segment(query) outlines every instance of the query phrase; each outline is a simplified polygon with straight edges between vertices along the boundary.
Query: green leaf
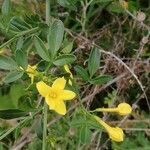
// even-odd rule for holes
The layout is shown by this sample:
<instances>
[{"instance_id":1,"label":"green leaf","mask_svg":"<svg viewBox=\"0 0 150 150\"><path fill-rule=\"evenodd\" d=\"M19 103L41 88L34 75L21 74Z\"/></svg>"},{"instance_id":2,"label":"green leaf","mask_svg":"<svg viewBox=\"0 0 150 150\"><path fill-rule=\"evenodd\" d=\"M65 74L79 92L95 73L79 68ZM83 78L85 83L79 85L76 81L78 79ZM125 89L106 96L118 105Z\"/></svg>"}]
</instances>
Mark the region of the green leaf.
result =
<instances>
[{"instance_id":1,"label":"green leaf","mask_svg":"<svg viewBox=\"0 0 150 150\"><path fill-rule=\"evenodd\" d=\"M76 59L76 57L74 55L70 54L64 54L60 56L56 58L56 59L53 63L57 66L62 66L66 64L69 64L75 61Z\"/></svg>"},{"instance_id":2,"label":"green leaf","mask_svg":"<svg viewBox=\"0 0 150 150\"><path fill-rule=\"evenodd\" d=\"M34 42L37 52L38 53L40 57L46 61L50 61L50 57L48 51L45 46L43 42L39 37L35 36Z\"/></svg>"},{"instance_id":3,"label":"green leaf","mask_svg":"<svg viewBox=\"0 0 150 150\"><path fill-rule=\"evenodd\" d=\"M90 75L91 78L96 72L100 65L100 53L98 49L99 48L93 48L91 51L90 55L89 56L88 64L88 68Z\"/></svg>"},{"instance_id":4,"label":"green leaf","mask_svg":"<svg viewBox=\"0 0 150 150\"><path fill-rule=\"evenodd\" d=\"M69 44L62 49L62 52L67 54L70 53L73 47L73 42L70 42Z\"/></svg>"},{"instance_id":5,"label":"green leaf","mask_svg":"<svg viewBox=\"0 0 150 150\"><path fill-rule=\"evenodd\" d=\"M86 124L85 125L80 127L79 130L79 138L81 142L81 143L85 144L89 142L90 142L91 137L92 133Z\"/></svg>"},{"instance_id":6,"label":"green leaf","mask_svg":"<svg viewBox=\"0 0 150 150\"><path fill-rule=\"evenodd\" d=\"M18 109L10 109L6 110L0 110L0 118L5 119L11 119L21 117L27 115L27 112L22 111Z\"/></svg>"},{"instance_id":7,"label":"green leaf","mask_svg":"<svg viewBox=\"0 0 150 150\"><path fill-rule=\"evenodd\" d=\"M4 15L8 15L10 13L11 9L11 0L4 0L2 6L2 14Z\"/></svg>"},{"instance_id":8,"label":"green leaf","mask_svg":"<svg viewBox=\"0 0 150 150\"><path fill-rule=\"evenodd\" d=\"M18 17L13 17L10 21L10 28L15 31L23 31L31 29L30 25L29 25L23 20Z\"/></svg>"},{"instance_id":9,"label":"green leaf","mask_svg":"<svg viewBox=\"0 0 150 150\"><path fill-rule=\"evenodd\" d=\"M61 6L69 8L71 10L76 10L77 8L76 4L77 5L76 3L80 0L57 0L57 1Z\"/></svg>"},{"instance_id":10,"label":"green leaf","mask_svg":"<svg viewBox=\"0 0 150 150\"><path fill-rule=\"evenodd\" d=\"M111 80L112 80L112 76L108 75L100 75L95 78L90 80L90 83L93 84L98 85L96 84L100 85L104 84Z\"/></svg>"},{"instance_id":11,"label":"green leaf","mask_svg":"<svg viewBox=\"0 0 150 150\"><path fill-rule=\"evenodd\" d=\"M23 96L25 93L25 88L22 84L18 84L14 83L16 84L11 85L10 90L8 92L4 93L0 93L0 110L10 109L14 109L18 108L18 101L22 95ZM7 91L6 87L2 87L2 90L0 91L4 91L5 88Z\"/></svg>"},{"instance_id":12,"label":"green leaf","mask_svg":"<svg viewBox=\"0 0 150 150\"><path fill-rule=\"evenodd\" d=\"M55 20L51 26L49 30L48 36L49 42L48 40L49 45L49 49L51 53L52 56L54 57L59 49L62 43L64 32L64 26L61 20Z\"/></svg>"},{"instance_id":13,"label":"green leaf","mask_svg":"<svg viewBox=\"0 0 150 150\"><path fill-rule=\"evenodd\" d=\"M123 7L116 1L115 1L111 3L112 4L107 7L108 11L115 13L123 13L124 11Z\"/></svg>"},{"instance_id":14,"label":"green leaf","mask_svg":"<svg viewBox=\"0 0 150 150\"><path fill-rule=\"evenodd\" d=\"M75 68L74 68L78 76L82 78L83 80L88 81L89 80L89 76L87 70L86 70L80 66L75 66Z\"/></svg>"},{"instance_id":15,"label":"green leaf","mask_svg":"<svg viewBox=\"0 0 150 150\"><path fill-rule=\"evenodd\" d=\"M10 83L15 81L19 79L23 76L24 72L23 71L19 71L15 70L16 71L10 71L12 72L8 73L4 80L5 83Z\"/></svg>"},{"instance_id":16,"label":"green leaf","mask_svg":"<svg viewBox=\"0 0 150 150\"><path fill-rule=\"evenodd\" d=\"M0 55L0 69L9 70L13 70L18 68L18 67L15 61L11 58L7 56L4 56Z\"/></svg>"},{"instance_id":17,"label":"green leaf","mask_svg":"<svg viewBox=\"0 0 150 150\"><path fill-rule=\"evenodd\" d=\"M16 61L20 66L26 70L28 64L27 55L24 51L20 50L17 50L16 53Z\"/></svg>"}]
</instances>

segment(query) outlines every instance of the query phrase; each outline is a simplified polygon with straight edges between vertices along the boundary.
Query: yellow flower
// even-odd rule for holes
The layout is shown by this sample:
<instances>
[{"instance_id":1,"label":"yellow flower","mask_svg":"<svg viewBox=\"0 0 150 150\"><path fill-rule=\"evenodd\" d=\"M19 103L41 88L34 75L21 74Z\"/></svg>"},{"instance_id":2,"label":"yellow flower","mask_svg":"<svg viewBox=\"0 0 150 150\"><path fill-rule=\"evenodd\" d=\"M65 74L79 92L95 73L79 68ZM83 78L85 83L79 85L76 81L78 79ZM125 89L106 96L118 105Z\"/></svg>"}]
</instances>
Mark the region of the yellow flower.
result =
<instances>
[{"instance_id":1,"label":"yellow flower","mask_svg":"<svg viewBox=\"0 0 150 150\"><path fill-rule=\"evenodd\" d=\"M128 9L128 2L124 0L121 0L121 5L124 9Z\"/></svg>"},{"instance_id":2,"label":"yellow flower","mask_svg":"<svg viewBox=\"0 0 150 150\"><path fill-rule=\"evenodd\" d=\"M69 65L64 65L64 68L66 72L70 74L70 78L73 79L73 76L68 66ZM69 84L72 85L71 79L70 81L69 79Z\"/></svg>"},{"instance_id":3,"label":"yellow flower","mask_svg":"<svg viewBox=\"0 0 150 150\"><path fill-rule=\"evenodd\" d=\"M50 109L54 110L58 113L62 115L65 115L66 113L66 107L64 102L65 100L69 100L73 99L76 95L73 91L67 90L64 89L66 84L66 81L63 76L62 78L57 78L54 82L51 87L46 84L42 81L38 82L36 85L37 88L40 94L45 98L46 102L49 106Z\"/></svg>"},{"instance_id":4,"label":"yellow flower","mask_svg":"<svg viewBox=\"0 0 150 150\"><path fill-rule=\"evenodd\" d=\"M99 108L93 111L109 112L115 112L119 114L120 115L127 115L131 113L132 112L132 108L129 104L125 103L120 103L117 108Z\"/></svg>"},{"instance_id":5,"label":"yellow flower","mask_svg":"<svg viewBox=\"0 0 150 150\"><path fill-rule=\"evenodd\" d=\"M28 75L31 79L31 84L33 84L34 80L34 78L38 73L37 69L36 71L37 67L35 64L34 66L28 65L27 69L26 70L26 71Z\"/></svg>"},{"instance_id":6,"label":"yellow flower","mask_svg":"<svg viewBox=\"0 0 150 150\"><path fill-rule=\"evenodd\" d=\"M107 124L98 117L97 116L93 116L96 120L98 122L105 128L108 133L110 139L114 141L119 142L123 141L124 135L123 130L121 128L117 127L112 127Z\"/></svg>"}]
</instances>

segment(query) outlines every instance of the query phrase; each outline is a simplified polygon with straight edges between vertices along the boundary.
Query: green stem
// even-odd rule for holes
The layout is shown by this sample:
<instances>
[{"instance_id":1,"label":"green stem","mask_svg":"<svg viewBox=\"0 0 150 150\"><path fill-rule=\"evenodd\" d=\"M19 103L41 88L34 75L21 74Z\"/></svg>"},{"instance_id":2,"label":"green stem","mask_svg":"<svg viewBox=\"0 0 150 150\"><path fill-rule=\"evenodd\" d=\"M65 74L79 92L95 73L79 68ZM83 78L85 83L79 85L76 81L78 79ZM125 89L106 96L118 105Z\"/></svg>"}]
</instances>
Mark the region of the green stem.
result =
<instances>
[{"instance_id":1,"label":"green stem","mask_svg":"<svg viewBox=\"0 0 150 150\"><path fill-rule=\"evenodd\" d=\"M0 50L1 49L14 41L18 38L24 35L34 32L38 30L38 27L35 27L35 28L25 31L22 32L16 35L12 38L0 46Z\"/></svg>"},{"instance_id":2,"label":"green stem","mask_svg":"<svg viewBox=\"0 0 150 150\"><path fill-rule=\"evenodd\" d=\"M43 113L44 116L43 121L43 137L42 150L46 150L46 144L47 130L47 113L48 107L46 102L44 102L44 106Z\"/></svg>"},{"instance_id":3,"label":"green stem","mask_svg":"<svg viewBox=\"0 0 150 150\"><path fill-rule=\"evenodd\" d=\"M48 106L45 100L44 104L43 115L44 115L43 122L43 137L42 150L46 150L46 145L47 145L46 141L47 133L47 116ZM46 0L46 21L47 25L49 25L50 19L50 0ZM48 68L47 69L48 71Z\"/></svg>"},{"instance_id":4,"label":"green stem","mask_svg":"<svg viewBox=\"0 0 150 150\"><path fill-rule=\"evenodd\" d=\"M50 12L51 14L50 7L50 0L46 0L46 23L49 24L50 20Z\"/></svg>"}]
</instances>

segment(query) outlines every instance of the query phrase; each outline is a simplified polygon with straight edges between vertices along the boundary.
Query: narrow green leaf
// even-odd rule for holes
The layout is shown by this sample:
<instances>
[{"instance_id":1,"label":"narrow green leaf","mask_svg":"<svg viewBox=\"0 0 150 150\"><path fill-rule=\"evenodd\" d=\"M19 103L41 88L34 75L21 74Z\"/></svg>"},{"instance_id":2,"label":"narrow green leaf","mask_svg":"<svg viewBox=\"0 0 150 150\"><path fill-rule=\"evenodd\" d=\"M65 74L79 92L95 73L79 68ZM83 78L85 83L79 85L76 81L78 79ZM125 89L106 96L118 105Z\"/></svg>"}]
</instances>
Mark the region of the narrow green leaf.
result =
<instances>
[{"instance_id":1,"label":"narrow green leaf","mask_svg":"<svg viewBox=\"0 0 150 150\"><path fill-rule=\"evenodd\" d=\"M100 53L98 49L97 48L93 48L91 51L88 62L88 68L90 75L91 78L96 72L100 65Z\"/></svg>"},{"instance_id":2,"label":"narrow green leaf","mask_svg":"<svg viewBox=\"0 0 150 150\"><path fill-rule=\"evenodd\" d=\"M112 76L108 75L99 75L101 76L97 76L96 78L90 80L90 82L91 84L100 85L104 84L110 81L111 79L112 81Z\"/></svg>"},{"instance_id":3,"label":"narrow green leaf","mask_svg":"<svg viewBox=\"0 0 150 150\"><path fill-rule=\"evenodd\" d=\"M0 118L5 119L11 119L21 117L27 115L27 112L22 111L18 109L10 109L6 110L0 110Z\"/></svg>"},{"instance_id":4,"label":"narrow green leaf","mask_svg":"<svg viewBox=\"0 0 150 150\"><path fill-rule=\"evenodd\" d=\"M13 17L10 21L10 28L14 30L15 31L23 31L31 29L30 25L29 25L23 20L18 17Z\"/></svg>"},{"instance_id":5,"label":"narrow green leaf","mask_svg":"<svg viewBox=\"0 0 150 150\"><path fill-rule=\"evenodd\" d=\"M4 80L5 83L10 83L15 81L19 79L23 76L24 72L23 71L19 71L15 70L16 71L13 71L7 74L7 75Z\"/></svg>"},{"instance_id":6,"label":"narrow green leaf","mask_svg":"<svg viewBox=\"0 0 150 150\"><path fill-rule=\"evenodd\" d=\"M49 49L51 53L52 56L54 57L59 49L62 43L64 32L64 26L61 20L55 20L51 26L49 30L48 37Z\"/></svg>"},{"instance_id":7,"label":"narrow green leaf","mask_svg":"<svg viewBox=\"0 0 150 150\"><path fill-rule=\"evenodd\" d=\"M4 15L8 15L10 13L11 9L11 0L4 0L2 6L2 14Z\"/></svg>"},{"instance_id":8,"label":"narrow green leaf","mask_svg":"<svg viewBox=\"0 0 150 150\"><path fill-rule=\"evenodd\" d=\"M14 70L18 68L16 67L18 67L16 62L11 58L7 56L4 56L0 55L0 69L9 70Z\"/></svg>"},{"instance_id":9,"label":"narrow green leaf","mask_svg":"<svg viewBox=\"0 0 150 150\"><path fill-rule=\"evenodd\" d=\"M80 66L75 66L75 68L74 68L77 73L77 75L83 79L83 80L88 81L89 80L89 76L87 70L86 70Z\"/></svg>"},{"instance_id":10,"label":"narrow green leaf","mask_svg":"<svg viewBox=\"0 0 150 150\"><path fill-rule=\"evenodd\" d=\"M28 64L27 55L24 51L20 50L17 50L16 53L16 61L20 66L26 70Z\"/></svg>"},{"instance_id":11,"label":"narrow green leaf","mask_svg":"<svg viewBox=\"0 0 150 150\"><path fill-rule=\"evenodd\" d=\"M38 53L40 57L46 61L50 61L50 57L48 51L45 46L43 42L39 37L35 36L34 42L37 52Z\"/></svg>"},{"instance_id":12,"label":"narrow green leaf","mask_svg":"<svg viewBox=\"0 0 150 150\"><path fill-rule=\"evenodd\" d=\"M85 125L80 127L79 132L79 136L81 143L85 144L89 142L91 137L92 132L90 130L86 124Z\"/></svg>"},{"instance_id":13,"label":"narrow green leaf","mask_svg":"<svg viewBox=\"0 0 150 150\"><path fill-rule=\"evenodd\" d=\"M62 65L73 63L76 59L76 57L74 55L70 54L64 54L60 56L56 58L56 59L53 63L57 66L64 66Z\"/></svg>"}]
</instances>

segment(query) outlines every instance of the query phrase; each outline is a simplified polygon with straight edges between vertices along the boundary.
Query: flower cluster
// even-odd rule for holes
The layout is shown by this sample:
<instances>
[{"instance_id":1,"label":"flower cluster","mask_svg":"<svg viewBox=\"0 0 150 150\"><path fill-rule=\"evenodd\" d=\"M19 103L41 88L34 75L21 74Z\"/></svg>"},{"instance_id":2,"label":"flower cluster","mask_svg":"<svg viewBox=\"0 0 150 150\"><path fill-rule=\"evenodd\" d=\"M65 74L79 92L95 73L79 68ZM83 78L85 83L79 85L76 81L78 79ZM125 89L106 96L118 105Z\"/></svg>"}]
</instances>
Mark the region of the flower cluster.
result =
<instances>
[{"instance_id":1,"label":"flower cluster","mask_svg":"<svg viewBox=\"0 0 150 150\"><path fill-rule=\"evenodd\" d=\"M112 139L114 141L119 142L123 141L124 135L123 130L121 128L117 127L112 127L107 124L100 118L94 115L93 116L98 123L103 126L108 133L110 139ZM111 112L118 113L120 115L127 115L131 113L132 111L132 109L130 105L126 103L122 103L117 106L119 107L113 108L99 108L93 111L96 112Z\"/></svg>"},{"instance_id":2,"label":"flower cluster","mask_svg":"<svg viewBox=\"0 0 150 150\"><path fill-rule=\"evenodd\" d=\"M49 107L49 109L56 111L58 114L65 115L66 113L66 108L65 101L71 100L75 98L76 94L72 91L68 90L65 89L66 83L66 81L64 77L60 77L62 78L58 78L53 82L52 86L47 85L45 82L41 81L35 84L38 90L38 91L45 99L45 100ZM94 115L92 115L95 120L102 126L103 126L108 133L110 139L114 141L119 142L123 141L124 135L123 131L121 128L117 127L111 127L100 118ZM131 113L132 109L130 105L126 103L121 103L115 108L98 108L91 112L112 112L117 113L120 115L127 115ZM34 77L37 73L36 68L35 66L28 66L27 71L32 83L33 83ZM69 69L68 65L65 65L64 68L65 71L69 74L71 79L73 79L73 76L70 70ZM69 78L69 84L72 85L72 82Z\"/></svg>"},{"instance_id":3,"label":"flower cluster","mask_svg":"<svg viewBox=\"0 0 150 150\"><path fill-rule=\"evenodd\" d=\"M31 79L31 83L32 85L34 81L34 77L37 76L38 72L36 69L37 69L37 66L36 65L30 66L32 65L28 65L26 71L28 75Z\"/></svg>"}]
</instances>

